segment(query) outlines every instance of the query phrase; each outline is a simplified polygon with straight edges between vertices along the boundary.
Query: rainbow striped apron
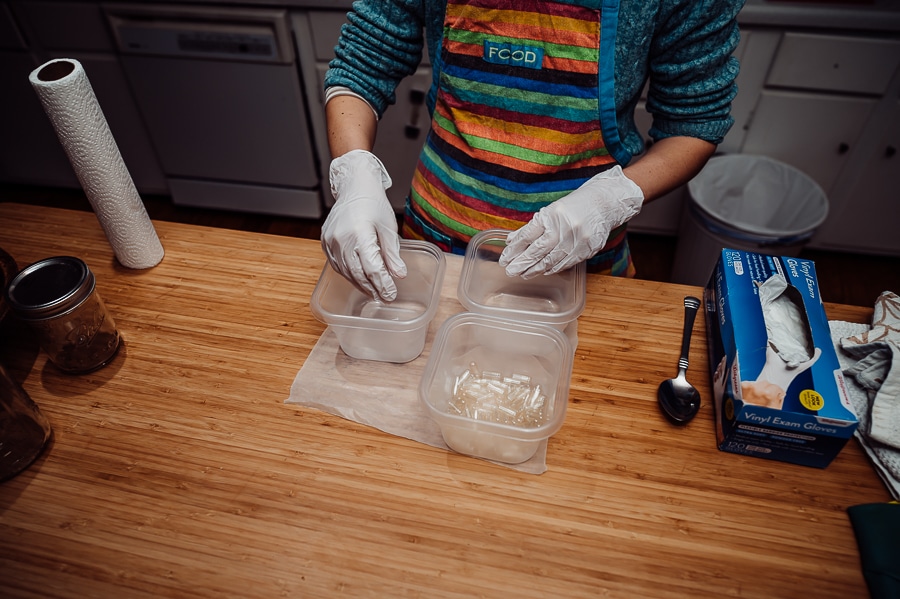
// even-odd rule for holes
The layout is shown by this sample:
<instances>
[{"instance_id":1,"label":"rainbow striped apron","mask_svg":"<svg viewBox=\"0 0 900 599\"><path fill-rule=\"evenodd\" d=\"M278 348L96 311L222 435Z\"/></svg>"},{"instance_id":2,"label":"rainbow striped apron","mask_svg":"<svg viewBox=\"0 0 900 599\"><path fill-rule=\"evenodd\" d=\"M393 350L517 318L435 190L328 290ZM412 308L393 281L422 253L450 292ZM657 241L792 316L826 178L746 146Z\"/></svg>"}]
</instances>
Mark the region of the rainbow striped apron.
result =
<instances>
[{"instance_id":1,"label":"rainbow striped apron","mask_svg":"<svg viewBox=\"0 0 900 599\"><path fill-rule=\"evenodd\" d=\"M587 179L617 164L606 148L601 130L599 97L600 0L587 1L485 0L448 0L444 25L439 83L431 128L418 161L404 215L403 237L429 240L448 252L463 253L471 236L487 228L519 229L536 211L580 187ZM605 248L588 262L590 271L633 277L634 273L624 225L612 231Z\"/></svg>"}]
</instances>

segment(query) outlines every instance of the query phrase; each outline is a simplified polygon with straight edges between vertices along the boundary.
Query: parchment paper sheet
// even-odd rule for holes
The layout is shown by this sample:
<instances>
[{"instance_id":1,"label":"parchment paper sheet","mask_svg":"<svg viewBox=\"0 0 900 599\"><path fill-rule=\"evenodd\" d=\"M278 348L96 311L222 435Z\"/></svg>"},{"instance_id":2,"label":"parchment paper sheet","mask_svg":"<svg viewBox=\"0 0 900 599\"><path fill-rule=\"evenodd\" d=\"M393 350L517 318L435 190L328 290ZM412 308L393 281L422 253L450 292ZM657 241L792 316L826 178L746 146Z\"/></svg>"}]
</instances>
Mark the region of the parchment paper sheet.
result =
<instances>
[{"instance_id":1,"label":"parchment paper sheet","mask_svg":"<svg viewBox=\"0 0 900 599\"><path fill-rule=\"evenodd\" d=\"M335 336L330 328L323 333L294 380L289 397L285 402L310 407L379 429L384 432L450 451L443 439L439 428L430 417L418 398L418 388L436 333L444 321L451 316L465 310L457 300L456 289L463 260L460 256L445 254L447 264L438 311L429 328L423 353L416 359L404 365L353 359L343 353ZM544 441L530 460L520 464L494 463L528 473L539 474L547 470L546 457L547 442ZM577 320L565 331L575 347L577 343Z\"/></svg>"}]
</instances>

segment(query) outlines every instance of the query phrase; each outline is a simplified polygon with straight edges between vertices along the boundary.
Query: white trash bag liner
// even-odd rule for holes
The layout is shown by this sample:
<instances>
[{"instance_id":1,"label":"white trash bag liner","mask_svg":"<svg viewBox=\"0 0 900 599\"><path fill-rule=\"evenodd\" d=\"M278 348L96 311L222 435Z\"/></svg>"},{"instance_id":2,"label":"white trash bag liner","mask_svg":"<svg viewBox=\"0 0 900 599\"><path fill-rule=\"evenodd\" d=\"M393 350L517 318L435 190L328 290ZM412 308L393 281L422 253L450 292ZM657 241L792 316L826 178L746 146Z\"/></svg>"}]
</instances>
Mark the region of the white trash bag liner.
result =
<instances>
[{"instance_id":1,"label":"white trash bag liner","mask_svg":"<svg viewBox=\"0 0 900 599\"><path fill-rule=\"evenodd\" d=\"M758 236L760 241L791 243L810 238L828 216L828 201L825 192L812 178L797 169L779 161L763 156L737 154L713 157L698 175L687 184L693 206L704 214L696 215L710 219L737 238L752 239Z\"/></svg>"}]
</instances>

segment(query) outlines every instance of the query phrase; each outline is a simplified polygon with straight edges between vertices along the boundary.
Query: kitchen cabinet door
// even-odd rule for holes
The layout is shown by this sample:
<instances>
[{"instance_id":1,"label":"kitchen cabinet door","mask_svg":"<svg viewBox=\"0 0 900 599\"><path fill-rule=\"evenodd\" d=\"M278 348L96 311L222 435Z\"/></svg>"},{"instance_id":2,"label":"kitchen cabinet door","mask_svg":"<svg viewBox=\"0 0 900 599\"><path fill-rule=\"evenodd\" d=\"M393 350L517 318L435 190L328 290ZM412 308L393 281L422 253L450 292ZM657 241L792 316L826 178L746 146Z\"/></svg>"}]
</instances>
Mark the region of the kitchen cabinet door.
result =
<instances>
[{"instance_id":1,"label":"kitchen cabinet door","mask_svg":"<svg viewBox=\"0 0 900 599\"><path fill-rule=\"evenodd\" d=\"M393 208L398 212L403 210L410 187L420 151L430 128L430 118L424 101L431 82L431 68L423 65L412 75L401 81L396 90L397 103L388 107L379 121L373 153L381 160L391 177L393 184L387 191L387 196ZM324 106L324 94L321 90L328 67L327 63L319 63L316 68L319 81L320 101ZM325 202L327 206L333 205L334 200L326 185ZM324 171L323 175L327 181L328 160L323 163ZM325 156L330 157L327 151L327 145L322 145ZM318 118L322 119L324 128L324 107Z\"/></svg>"},{"instance_id":2,"label":"kitchen cabinet door","mask_svg":"<svg viewBox=\"0 0 900 599\"><path fill-rule=\"evenodd\" d=\"M883 125L883 136L873 148L854 186L840 206L833 207L831 216L818 237L826 238L830 245L838 249L847 249L877 254L900 255L900 193L897 189L898 174L900 170L900 103L896 103L891 116Z\"/></svg>"},{"instance_id":3,"label":"kitchen cabinet door","mask_svg":"<svg viewBox=\"0 0 900 599\"><path fill-rule=\"evenodd\" d=\"M41 64L38 58L29 53L1 51L0 56L0 81L3 81L2 100L4 109L0 116L0 172L0 182L66 187L75 187L79 185L76 176L52 126L29 80L30 72Z\"/></svg>"},{"instance_id":4,"label":"kitchen cabinet door","mask_svg":"<svg viewBox=\"0 0 900 599\"><path fill-rule=\"evenodd\" d=\"M396 103L388 107L378 124L373 152L384 164L393 181L392 187L387 190L387 197L397 213L403 210L422 145L430 129L430 119L425 101L425 97L431 85L432 70L426 53L417 71L401 81L395 91ZM334 49L339 39L341 26L347 21L346 11L296 11L292 16L298 55L307 88L307 95L311 100L311 121L321 159L324 201L326 206L333 206L334 200L328 187L328 169L330 161L324 112L324 80L329 61L334 57ZM313 79L307 73L314 73Z\"/></svg>"},{"instance_id":5,"label":"kitchen cabinet door","mask_svg":"<svg viewBox=\"0 0 900 599\"><path fill-rule=\"evenodd\" d=\"M816 33L786 32L768 76L766 83L769 87L796 88L879 96L887 92L892 76L900 64L900 40L874 37L827 35Z\"/></svg>"},{"instance_id":6,"label":"kitchen cabinet door","mask_svg":"<svg viewBox=\"0 0 900 599\"><path fill-rule=\"evenodd\" d=\"M644 204L639 214L629 221L629 231L637 233L643 233L663 235L674 235L678 233L686 187L681 186L662 197ZM645 140L645 144L650 145L652 141L647 133L652 125L652 116L647 112L645 102L641 100L635 110L635 123Z\"/></svg>"},{"instance_id":7,"label":"kitchen cabinet door","mask_svg":"<svg viewBox=\"0 0 900 599\"><path fill-rule=\"evenodd\" d=\"M392 178L394 184L387 192L388 197L395 210L403 210L420 152L430 128L430 119L425 100L431 81L432 73L430 67L420 67L415 74L404 79L397 87L397 103L388 108L379 123L373 152L381 159Z\"/></svg>"},{"instance_id":8,"label":"kitchen cabinet door","mask_svg":"<svg viewBox=\"0 0 900 599\"><path fill-rule=\"evenodd\" d=\"M130 55L122 55L121 60L165 172L170 177L301 188L314 188L318 182L307 123L305 105L294 65Z\"/></svg>"},{"instance_id":9,"label":"kitchen cabinet door","mask_svg":"<svg viewBox=\"0 0 900 599\"><path fill-rule=\"evenodd\" d=\"M23 50L27 48L24 37L11 12L9 6L5 3L0 3L0 49L8 49Z\"/></svg>"},{"instance_id":10,"label":"kitchen cabinet door","mask_svg":"<svg viewBox=\"0 0 900 599\"><path fill-rule=\"evenodd\" d=\"M741 65L737 81L739 92L732 104L732 115L735 120L733 127L718 148L718 152L729 153L739 152L745 130L745 123L749 120L755 100L778 42L779 34L772 32L742 32L741 40L734 53ZM629 222L629 231L662 235L678 235L688 188L682 185L656 200L644 204L640 213ZM648 133L652 125L652 116L646 111L646 86L634 113L635 124L642 135L647 147L653 142Z\"/></svg>"},{"instance_id":11,"label":"kitchen cabinet door","mask_svg":"<svg viewBox=\"0 0 900 599\"><path fill-rule=\"evenodd\" d=\"M115 56L102 54L81 54L70 52L64 54L54 52L53 57L67 56L79 60L88 75L93 89L124 161L136 187L141 193L152 194L165 194L169 191L165 176L150 142L150 138L119 62Z\"/></svg>"},{"instance_id":12,"label":"kitchen cabinet door","mask_svg":"<svg viewBox=\"0 0 900 599\"><path fill-rule=\"evenodd\" d=\"M742 153L765 155L796 167L816 180L826 193L830 192L856 145L876 101L870 98L772 90L763 90L756 106L742 149Z\"/></svg>"},{"instance_id":13,"label":"kitchen cabinet door","mask_svg":"<svg viewBox=\"0 0 900 599\"><path fill-rule=\"evenodd\" d=\"M139 193L167 193L167 185L121 70L114 56L99 54L82 54L75 52L41 54L0 52L0 77L5 77L8 82L2 99L10 108L0 116L0 126L5 144L0 145L0 181L72 188L81 187L52 125L28 79L30 72L48 60L65 56L81 62L124 161Z\"/></svg>"}]
</instances>

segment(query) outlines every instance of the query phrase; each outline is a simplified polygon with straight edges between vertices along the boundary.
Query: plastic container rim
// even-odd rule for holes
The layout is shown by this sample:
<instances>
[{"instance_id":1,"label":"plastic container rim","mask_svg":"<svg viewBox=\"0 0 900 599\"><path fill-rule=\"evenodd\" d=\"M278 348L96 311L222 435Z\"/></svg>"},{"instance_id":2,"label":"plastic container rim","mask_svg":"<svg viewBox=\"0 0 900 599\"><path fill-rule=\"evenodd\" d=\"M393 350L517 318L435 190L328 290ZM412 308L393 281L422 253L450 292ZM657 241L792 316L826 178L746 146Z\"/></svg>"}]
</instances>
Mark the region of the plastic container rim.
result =
<instances>
[{"instance_id":1,"label":"plastic container rim","mask_svg":"<svg viewBox=\"0 0 900 599\"><path fill-rule=\"evenodd\" d=\"M435 245L429 242L417 240L400 240L401 254L404 250L425 252L435 258L437 270L428 308L421 315L409 320L381 320L333 313L323 309L320 300L327 290L332 277L343 277L326 261L310 300L310 308L314 316L325 324L338 327L382 330L392 332L409 332L420 328L432 320L437 312L446 264L443 252Z\"/></svg>"},{"instance_id":2,"label":"plastic container rim","mask_svg":"<svg viewBox=\"0 0 900 599\"><path fill-rule=\"evenodd\" d=\"M523 318L541 323L547 323L557 325L564 324L576 319L584 312L586 301L586 262L581 262L572 267L575 275L574 280L576 303L568 310L557 313L528 310L517 310L513 311L484 305L473 300L467 292L467 283L470 279L470 273L473 267L475 253L479 247L488 241L506 239L511 231L503 229L490 229L479 232L472 237L467 248L457 288L458 301L469 311L495 316L501 318L517 320L512 314L521 314Z\"/></svg>"}]
</instances>

